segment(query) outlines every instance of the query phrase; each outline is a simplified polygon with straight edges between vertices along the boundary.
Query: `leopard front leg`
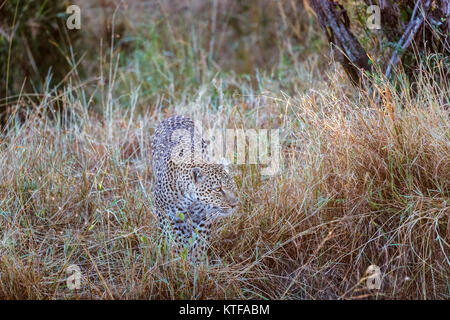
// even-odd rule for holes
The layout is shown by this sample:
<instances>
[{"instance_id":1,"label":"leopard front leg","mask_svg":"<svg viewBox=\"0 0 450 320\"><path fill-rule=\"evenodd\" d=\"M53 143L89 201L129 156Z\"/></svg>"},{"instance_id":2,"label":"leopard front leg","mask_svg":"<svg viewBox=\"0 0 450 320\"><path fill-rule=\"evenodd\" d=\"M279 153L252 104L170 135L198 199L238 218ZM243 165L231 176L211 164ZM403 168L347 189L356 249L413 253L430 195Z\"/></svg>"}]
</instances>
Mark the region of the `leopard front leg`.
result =
<instances>
[{"instance_id":1,"label":"leopard front leg","mask_svg":"<svg viewBox=\"0 0 450 320\"><path fill-rule=\"evenodd\" d=\"M186 221L175 223L174 228L176 238L176 250L178 256L189 259L190 261L195 262L203 261L206 257L208 247L210 239L210 229L205 227L203 223L199 225L193 224L192 225L192 221Z\"/></svg>"},{"instance_id":2,"label":"leopard front leg","mask_svg":"<svg viewBox=\"0 0 450 320\"><path fill-rule=\"evenodd\" d=\"M207 255L208 248L210 244L210 223L200 222L194 229L192 235L193 240L190 255L194 261L204 261Z\"/></svg>"},{"instance_id":3,"label":"leopard front leg","mask_svg":"<svg viewBox=\"0 0 450 320\"><path fill-rule=\"evenodd\" d=\"M158 219L163 238L165 242L164 243L167 249L173 248L176 256L180 256L187 242L184 235L187 231L185 226L184 228L182 221L171 213L171 210L165 210L157 206L155 209Z\"/></svg>"}]
</instances>

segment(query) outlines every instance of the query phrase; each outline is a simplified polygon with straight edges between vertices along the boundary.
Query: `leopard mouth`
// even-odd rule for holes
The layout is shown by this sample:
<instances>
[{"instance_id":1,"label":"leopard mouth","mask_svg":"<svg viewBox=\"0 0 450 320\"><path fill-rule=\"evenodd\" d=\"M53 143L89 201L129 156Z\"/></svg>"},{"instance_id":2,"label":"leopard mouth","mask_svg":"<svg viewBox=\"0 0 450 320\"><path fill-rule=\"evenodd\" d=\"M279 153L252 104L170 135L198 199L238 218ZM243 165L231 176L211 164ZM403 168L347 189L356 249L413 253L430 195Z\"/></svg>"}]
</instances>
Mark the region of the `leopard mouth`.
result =
<instances>
[{"instance_id":1,"label":"leopard mouth","mask_svg":"<svg viewBox=\"0 0 450 320\"><path fill-rule=\"evenodd\" d=\"M226 206L228 207L217 207L217 209L216 213L219 217L223 217L227 216L231 214L235 211L236 207L232 207Z\"/></svg>"}]
</instances>

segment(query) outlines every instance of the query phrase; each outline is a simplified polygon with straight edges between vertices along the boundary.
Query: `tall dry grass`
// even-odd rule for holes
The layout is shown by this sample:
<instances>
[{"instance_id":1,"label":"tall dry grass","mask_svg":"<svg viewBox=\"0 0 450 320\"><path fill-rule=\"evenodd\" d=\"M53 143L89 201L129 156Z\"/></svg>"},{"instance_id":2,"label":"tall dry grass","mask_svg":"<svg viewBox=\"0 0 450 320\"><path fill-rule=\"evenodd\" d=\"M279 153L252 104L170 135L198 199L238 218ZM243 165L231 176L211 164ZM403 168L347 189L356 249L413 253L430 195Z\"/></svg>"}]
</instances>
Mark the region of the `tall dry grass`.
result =
<instances>
[{"instance_id":1,"label":"tall dry grass","mask_svg":"<svg viewBox=\"0 0 450 320\"><path fill-rule=\"evenodd\" d=\"M102 119L90 114L81 100L81 88L65 93L65 110L72 110L71 114L56 121L45 117L38 110L29 113L26 123L12 123L2 139L0 161L1 193L0 298L52 298L190 299L220 298L309 299L394 298L444 299L449 297L449 154L448 91L446 82L438 90L425 71L419 78L419 94L374 84L375 92L354 91L352 96L339 83L340 73L331 73L326 89L319 83L307 93L291 97L274 92L270 95L248 95L239 104L232 98L224 99L218 110L206 112L210 97L199 92L190 104L175 104L168 109L202 119L205 125L238 128L281 128L283 169L274 177L261 177L258 168L251 166L238 166L236 177L243 205L239 213L218 223L209 252L209 262L195 266L167 251L163 244L152 209L149 137L152 130L165 115L162 111L141 115L135 113L136 96L125 113L111 100L111 107ZM382 288L378 290L365 290L364 271L371 264L379 265L383 273ZM66 267L75 263L82 268L82 289L74 292L66 288ZM44 109L51 96L39 106Z\"/></svg>"}]
</instances>

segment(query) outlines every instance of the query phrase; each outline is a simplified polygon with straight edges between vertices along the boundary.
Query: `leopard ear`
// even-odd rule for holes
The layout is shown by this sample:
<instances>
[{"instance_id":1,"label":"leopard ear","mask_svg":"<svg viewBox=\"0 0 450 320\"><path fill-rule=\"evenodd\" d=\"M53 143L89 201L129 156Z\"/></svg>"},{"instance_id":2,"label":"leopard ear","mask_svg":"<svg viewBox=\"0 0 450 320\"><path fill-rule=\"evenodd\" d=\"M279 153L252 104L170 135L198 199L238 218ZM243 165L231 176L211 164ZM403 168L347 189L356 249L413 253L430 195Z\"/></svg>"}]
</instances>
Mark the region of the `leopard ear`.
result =
<instances>
[{"instance_id":1,"label":"leopard ear","mask_svg":"<svg viewBox=\"0 0 450 320\"><path fill-rule=\"evenodd\" d=\"M199 183L203 181L205 177L200 168L199 167L195 167L191 169L191 173L194 183Z\"/></svg>"}]
</instances>

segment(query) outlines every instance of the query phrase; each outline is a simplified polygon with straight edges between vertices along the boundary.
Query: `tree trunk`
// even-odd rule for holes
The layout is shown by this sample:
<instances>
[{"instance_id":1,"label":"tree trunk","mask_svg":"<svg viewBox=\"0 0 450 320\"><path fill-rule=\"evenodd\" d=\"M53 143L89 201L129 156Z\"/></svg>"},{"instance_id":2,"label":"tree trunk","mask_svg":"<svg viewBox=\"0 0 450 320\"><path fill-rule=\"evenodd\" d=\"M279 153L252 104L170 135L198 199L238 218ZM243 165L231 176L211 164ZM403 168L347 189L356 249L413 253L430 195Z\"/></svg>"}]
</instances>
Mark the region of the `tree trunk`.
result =
<instances>
[{"instance_id":1,"label":"tree trunk","mask_svg":"<svg viewBox=\"0 0 450 320\"><path fill-rule=\"evenodd\" d=\"M310 2L318 18L320 25L327 35L329 41L332 45L335 56L341 64L351 80L355 85L360 85L361 81L361 72L364 70L370 71L369 59L364 49L350 30L350 21L346 11L342 5L332 0L311 0Z\"/></svg>"},{"instance_id":2,"label":"tree trunk","mask_svg":"<svg viewBox=\"0 0 450 320\"><path fill-rule=\"evenodd\" d=\"M402 59L409 62L404 66L407 76L412 79L416 73L421 59L416 59L415 55L425 56L431 54L437 54L445 57L450 55L450 0L403 0L399 1L387 0L365 0L366 5L379 5L381 17L381 31L390 43L394 43L392 57L386 65L385 77L390 77L391 72ZM327 35L329 41L333 46L333 50L337 59L342 65L351 80L355 84L361 84L361 71L365 70L370 71L369 59L365 51L351 31L349 18L343 6L334 0L309 0L311 5L315 12L322 28ZM418 51L413 51L413 46ZM405 18L405 12L409 15Z\"/></svg>"}]
</instances>

